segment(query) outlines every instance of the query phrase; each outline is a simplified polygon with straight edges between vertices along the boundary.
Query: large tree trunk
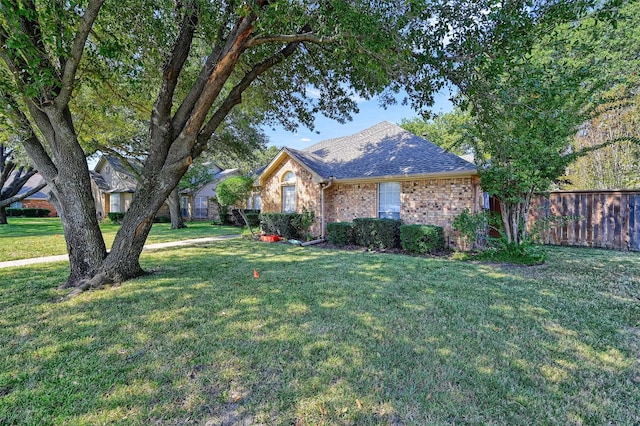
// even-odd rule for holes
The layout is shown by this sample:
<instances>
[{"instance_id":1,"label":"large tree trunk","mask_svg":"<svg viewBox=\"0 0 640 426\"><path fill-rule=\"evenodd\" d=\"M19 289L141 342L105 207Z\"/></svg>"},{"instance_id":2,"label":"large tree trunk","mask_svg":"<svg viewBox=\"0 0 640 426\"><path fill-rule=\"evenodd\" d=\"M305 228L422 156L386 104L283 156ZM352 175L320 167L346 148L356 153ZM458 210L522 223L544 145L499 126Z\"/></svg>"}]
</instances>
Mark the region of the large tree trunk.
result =
<instances>
[{"instance_id":1,"label":"large tree trunk","mask_svg":"<svg viewBox=\"0 0 640 426\"><path fill-rule=\"evenodd\" d=\"M5 225L8 223L7 220L6 207L2 206L1 208L0 206L0 225Z\"/></svg>"},{"instance_id":2,"label":"large tree trunk","mask_svg":"<svg viewBox=\"0 0 640 426\"><path fill-rule=\"evenodd\" d=\"M183 219L180 202L179 190L177 186L170 194L166 201L169 207L171 222L171 229L179 229L187 227Z\"/></svg>"},{"instance_id":3,"label":"large tree trunk","mask_svg":"<svg viewBox=\"0 0 640 426\"><path fill-rule=\"evenodd\" d=\"M84 152L78 143L68 108L57 109L54 105L42 112L31 107L32 115L37 124L48 131L43 133L53 147L52 159L34 137L24 142L25 148L49 186L56 201L56 206L63 226L70 263L71 272L65 286L73 287L94 274L106 256L106 249L96 214L95 202L92 195L88 166ZM65 167L56 167L51 159L61 164ZM55 143L63 140L67 143Z\"/></svg>"}]
</instances>

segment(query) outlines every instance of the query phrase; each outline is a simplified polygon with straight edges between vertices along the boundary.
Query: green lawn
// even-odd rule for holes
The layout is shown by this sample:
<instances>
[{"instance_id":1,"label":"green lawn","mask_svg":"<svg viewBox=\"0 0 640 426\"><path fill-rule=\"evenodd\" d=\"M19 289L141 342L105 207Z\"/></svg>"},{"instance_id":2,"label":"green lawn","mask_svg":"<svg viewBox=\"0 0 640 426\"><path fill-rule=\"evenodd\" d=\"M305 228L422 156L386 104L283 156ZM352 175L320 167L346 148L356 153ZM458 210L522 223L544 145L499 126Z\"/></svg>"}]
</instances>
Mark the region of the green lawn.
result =
<instances>
[{"instance_id":1,"label":"green lawn","mask_svg":"<svg viewBox=\"0 0 640 426\"><path fill-rule=\"evenodd\" d=\"M66 247L61 223L59 218L8 218L9 225L0 225L0 262L5 261L53 255L66 254ZM170 224L163 223L154 225L146 243L154 243L231 234L238 234L243 231L239 228L224 226L214 226L209 222L189 222L186 229L174 230L170 229ZM110 247L120 226L118 225L103 223L101 227L108 248Z\"/></svg>"},{"instance_id":2,"label":"green lawn","mask_svg":"<svg viewBox=\"0 0 640 426\"><path fill-rule=\"evenodd\" d=\"M479 424L512 425L547 424L640 424L640 264L639 255L599 250L549 248L549 263L534 267L517 267L355 252L345 252L234 240L202 246L143 253L142 264L154 274L59 303L65 292L55 289L66 278L66 265L58 264L0 270L0 424L168 424L369 425ZM253 269L260 271L260 278L253 279Z\"/></svg>"}]
</instances>

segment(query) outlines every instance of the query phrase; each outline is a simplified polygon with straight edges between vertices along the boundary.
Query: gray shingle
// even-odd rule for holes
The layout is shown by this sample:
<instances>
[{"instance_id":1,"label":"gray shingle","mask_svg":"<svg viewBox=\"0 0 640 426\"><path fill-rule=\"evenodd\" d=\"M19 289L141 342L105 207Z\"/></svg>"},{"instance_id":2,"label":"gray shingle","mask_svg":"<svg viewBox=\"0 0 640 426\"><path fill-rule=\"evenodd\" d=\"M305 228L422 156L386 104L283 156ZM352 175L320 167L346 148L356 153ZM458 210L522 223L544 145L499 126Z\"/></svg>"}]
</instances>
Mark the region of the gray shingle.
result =
<instances>
[{"instance_id":1,"label":"gray shingle","mask_svg":"<svg viewBox=\"0 0 640 426\"><path fill-rule=\"evenodd\" d=\"M320 142L301 151L290 149L300 160L324 178L332 176L338 179L351 179L390 176L403 176L463 172L475 172L475 165L409 132L394 124L385 121L353 135Z\"/></svg>"}]
</instances>

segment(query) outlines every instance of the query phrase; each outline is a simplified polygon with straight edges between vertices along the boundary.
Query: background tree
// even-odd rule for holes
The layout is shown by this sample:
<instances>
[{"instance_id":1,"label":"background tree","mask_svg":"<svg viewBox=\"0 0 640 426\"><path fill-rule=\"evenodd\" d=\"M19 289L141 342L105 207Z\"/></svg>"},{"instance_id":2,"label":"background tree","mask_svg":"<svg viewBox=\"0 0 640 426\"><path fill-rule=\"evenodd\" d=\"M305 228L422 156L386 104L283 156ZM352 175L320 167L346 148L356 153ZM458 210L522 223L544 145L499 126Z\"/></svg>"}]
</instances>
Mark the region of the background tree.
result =
<instances>
[{"instance_id":1,"label":"background tree","mask_svg":"<svg viewBox=\"0 0 640 426\"><path fill-rule=\"evenodd\" d=\"M15 103L9 96L3 96L0 91L0 224L7 224L6 208L13 203L21 201L46 187L45 181L20 194L29 179L38 172L30 164L28 158L21 149L21 138L35 137L22 115L18 111ZM3 75L0 71L0 81Z\"/></svg>"},{"instance_id":2,"label":"background tree","mask_svg":"<svg viewBox=\"0 0 640 426\"><path fill-rule=\"evenodd\" d=\"M438 114L432 118L428 119L417 117L410 119L403 119L400 124L400 127L433 143L448 151L460 156L472 153L473 149L466 140L468 129L472 122L472 119L469 113L463 111L459 108L455 108L452 112Z\"/></svg>"},{"instance_id":3,"label":"background tree","mask_svg":"<svg viewBox=\"0 0 640 426\"><path fill-rule=\"evenodd\" d=\"M221 206L228 206L235 207L245 223L252 236L256 237L251 227L244 211L245 204L252 192L254 179L246 176L238 176L224 180L217 185L216 192L217 200Z\"/></svg>"},{"instance_id":4,"label":"background tree","mask_svg":"<svg viewBox=\"0 0 640 426\"><path fill-rule=\"evenodd\" d=\"M500 7L489 8L474 22L462 20L460 25L469 25L446 33L450 40L432 63L459 88L458 104L471 112L473 123L469 130L483 189L500 200L501 216L507 242L518 247L526 238L530 200L533 193L547 190L550 184L563 175L566 167L578 157L615 141L610 141L578 151L571 149L571 139L587 120L620 106L620 97L607 98L607 89L621 80L603 79L597 63L572 66L572 57L579 56L586 45L565 44L564 31L579 32L581 36L598 37L591 24L597 17L611 19L618 10L613 3L536 3L532 7L520 8L517 1ZM487 7L483 4L467 7Z\"/></svg>"},{"instance_id":5,"label":"background tree","mask_svg":"<svg viewBox=\"0 0 640 426\"><path fill-rule=\"evenodd\" d=\"M0 143L0 224L7 224L7 218L6 209L13 203L21 201L36 193L41 190L46 186L45 181L20 194L19 193L31 177L38 172L30 166L19 165L14 156L14 148L11 148L7 145Z\"/></svg>"}]
</instances>

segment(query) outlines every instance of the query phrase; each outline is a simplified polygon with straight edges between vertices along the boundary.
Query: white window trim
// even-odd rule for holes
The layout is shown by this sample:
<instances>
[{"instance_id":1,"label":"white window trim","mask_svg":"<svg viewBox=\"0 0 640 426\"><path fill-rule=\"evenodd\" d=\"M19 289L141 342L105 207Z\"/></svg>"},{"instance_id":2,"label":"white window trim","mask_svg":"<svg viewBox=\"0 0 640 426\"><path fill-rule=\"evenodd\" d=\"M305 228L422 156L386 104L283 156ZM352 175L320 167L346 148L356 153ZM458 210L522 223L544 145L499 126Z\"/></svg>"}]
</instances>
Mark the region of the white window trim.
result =
<instances>
[{"instance_id":1,"label":"white window trim","mask_svg":"<svg viewBox=\"0 0 640 426\"><path fill-rule=\"evenodd\" d=\"M393 217L393 219L400 219L402 208L402 199L401 197L402 187L400 182L381 182L377 184L377 191L376 204L377 216L378 218L387 217L386 214L390 213L394 216L397 214L397 217ZM393 184L397 185L398 191L398 212L390 210L383 212L381 206L380 200L381 196L381 186L387 184ZM385 216L380 215L385 214Z\"/></svg>"}]
</instances>

